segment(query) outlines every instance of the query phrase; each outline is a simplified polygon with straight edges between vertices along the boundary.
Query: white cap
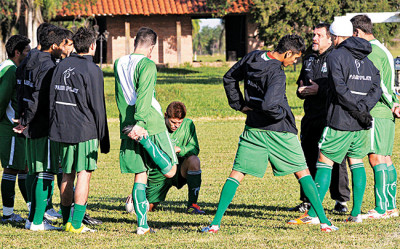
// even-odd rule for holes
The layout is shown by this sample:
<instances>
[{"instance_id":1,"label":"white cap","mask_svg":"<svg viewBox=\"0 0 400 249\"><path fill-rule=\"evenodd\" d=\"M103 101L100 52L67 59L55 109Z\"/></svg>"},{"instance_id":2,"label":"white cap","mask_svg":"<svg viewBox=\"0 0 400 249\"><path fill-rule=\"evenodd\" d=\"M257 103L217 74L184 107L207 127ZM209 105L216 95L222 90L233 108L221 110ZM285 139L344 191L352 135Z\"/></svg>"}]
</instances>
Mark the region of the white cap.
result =
<instances>
[{"instance_id":1,"label":"white cap","mask_svg":"<svg viewBox=\"0 0 400 249\"><path fill-rule=\"evenodd\" d=\"M353 35L353 26L349 19L347 18L335 18L334 22L330 25L330 30L329 28L330 33L336 36L349 37Z\"/></svg>"}]
</instances>

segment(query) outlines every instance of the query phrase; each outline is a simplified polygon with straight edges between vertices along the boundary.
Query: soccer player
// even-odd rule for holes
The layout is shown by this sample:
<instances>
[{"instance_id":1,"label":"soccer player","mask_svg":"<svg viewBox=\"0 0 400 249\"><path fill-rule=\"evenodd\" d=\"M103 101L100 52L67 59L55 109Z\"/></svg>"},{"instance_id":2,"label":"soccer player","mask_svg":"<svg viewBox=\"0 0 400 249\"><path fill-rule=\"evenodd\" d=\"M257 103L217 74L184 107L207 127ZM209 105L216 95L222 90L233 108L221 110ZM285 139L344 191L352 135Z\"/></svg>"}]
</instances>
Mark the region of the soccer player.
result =
<instances>
[{"instance_id":1,"label":"soccer player","mask_svg":"<svg viewBox=\"0 0 400 249\"><path fill-rule=\"evenodd\" d=\"M148 185L146 189L146 195L149 202L149 211L154 211L154 210L160 202L164 201L169 190L173 186L180 190L187 182L188 188L188 195L187 212L191 214L204 214L204 213L197 204L201 183L201 174L200 161L198 157L199 151L200 151L195 126L191 119L185 118L186 114L186 106L181 102L173 102L168 105L164 116L167 128L172 141L175 145L175 151L177 154L179 163L177 167L177 172L173 178L166 178L159 169L153 169L149 171L148 180ZM132 197L130 195L127 199L128 206Z\"/></svg>"},{"instance_id":2,"label":"soccer player","mask_svg":"<svg viewBox=\"0 0 400 249\"><path fill-rule=\"evenodd\" d=\"M143 146L144 142L151 140L156 145L155 152L159 148L164 154L162 158L166 163L164 168L160 168L161 172L168 178L172 178L176 172L177 159L172 141L170 139L164 120L161 108L155 97L155 87L157 75L157 71L155 63L150 60L152 52L157 40L157 35L151 28L140 28L136 36L134 43L134 53L124 56L116 60L114 67L115 77L116 102L120 113L121 144L120 151L120 167L122 173L131 173L135 174L132 194L138 225L137 234L146 234L152 231L149 227L147 221L147 216L148 202L146 196L147 172L158 167ZM133 124L133 129L126 136L122 131L125 127Z\"/></svg>"},{"instance_id":3,"label":"soccer player","mask_svg":"<svg viewBox=\"0 0 400 249\"><path fill-rule=\"evenodd\" d=\"M396 109L399 110L398 100L394 91L394 83L395 77L394 64L394 60L388 49L373 36L373 26L369 17L365 15L357 15L351 19L353 27L354 36L365 39L370 42L373 51L367 56L380 71L381 79L380 83L383 93L375 107L370 111L373 118L372 128L370 130L370 145L369 162L374 171L375 189L375 208L369 211L363 218L376 218L395 217L399 216L399 212L396 206L396 192L397 174L391 158L393 148L395 129L395 121L393 113Z\"/></svg>"},{"instance_id":4,"label":"soccer player","mask_svg":"<svg viewBox=\"0 0 400 249\"><path fill-rule=\"evenodd\" d=\"M302 147L311 176L315 178L317 158L319 153L318 142L326 125L327 107L326 107L328 83L328 72L326 62L328 56L334 48L333 47L329 30L330 25L325 23L320 23L315 26L312 47L312 52L303 59L303 65L301 72L297 81L298 87L297 95L300 99L304 99L304 110L305 114L301 121L301 131L300 135ZM345 214L348 210L346 202L350 200L350 192L346 162L344 159L342 163L333 167L332 178L332 183L330 187L331 196L336 202L333 211ZM300 199L302 203L293 208L288 211L296 211L305 212L311 207L301 188L300 195Z\"/></svg>"},{"instance_id":5,"label":"soccer player","mask_svg":"<svg viewBox=\"0 0 400 249\"><path fill-rule=\"evenodd\" d=\"M56 65L55 59L61 57L61 45L65 38L65 33L62 29L52 26L47 31L40 34L41 49L30 54L29 59L25 65L21 73L24 77L24 81L19 85L21 86L17 93L19 95L18 100L21 116L18 124L13 130L18 133L22 133L27 137L26 146L26 152L28 165L30 173L36 175L33 185L32 194L32 203L29 217L25 227L31 230L52 230L59 229L43 221L48 199L51 195L53 190L54 175L57 173L59 161L57 145L52 142L48 139L49 127L49 91L52 74Z\"/></svg>"},{"instance_id":6,"label":"soccer player","mask_svg":"<svg viewBox=\"0 0 400 249\"><path fill-rule=\"evenodd\" d=\"M283 68L293 64L301 55L305 48L304 41L299 35L285 35L279 42L274 51L254 51L248 54L230 69L223 78L225 90L229 104L234 109L247 114L246 125L240 139L232 171L223 188L215 217L210 226L203 228L202 232L217 233L219 229L222 217L233 198L240 183L247 174L262 178L265 173L269 161L272 166L274 175L279 176L294 173L311 204L318 212L318 216L321 222L321 231L330 232L338 230L326 217L314 182L308 170L300 143L297 137L297 130L294 118L286 98L286 78ZM245 98L241 93L239 85L240 80L244 80Z\"/></svg>"},{"instance_id":7,"label":"soccer player","mask_svg":"<svg viewBox=\"0 0 400 249\"><path fill-rule=\"evenodd\" d=\"M380 79L379 72L373 64L367 57L372 49L370 44L364 39L353 37L353 26L349 20L342 18L334 21L330 27L332 41L336 49L328 56L327 62L329 86L328 105L327 126L324 130L319 143L320 151L315 179L321 201L323 201L330 184L331 174L334 162L339 163L347 156L352 175L353 197L353 208L347 222L362 222L361 207L366 185L366 173L362 159L368 154L369 129L372 123L372 118L369 112L378 101L382 93L380 86ZM289 222L295 224L312 223L318 219L314 208L301 217Z\"/></svg>"},{"instance_id":8,"label":"soccer player","mask_svg":"<svg viewBox=\"0 0 400 249\"><path fill-rule=\"evenodd\" d=\"M54 72L50 89L50 127L49 136L50 140L56 142L60 148L61 163L63 170L63 178L61 186L61 206L65 231L74 233L95 232L87 227L81 223L85 214L91 176L96 167L98 148L99 144L102 153L108 153L110 148L104 94L104 84L102 70L92 61L96 48L96 36L94 31L81 27L73 37L73 41L77 54L73 54L59 63ZM72 216L71 207L74 194L74 210ZM73 186L76 174L77 181L74 193Z\"/></svg>"},{"instance_id":9,"label":"soccer player","mask_svg":"<svg viewBox=\"0 0 400 249\"><path fill-rule=\"evenodd\" d=\"M27 202L27 193L25 183L27 173L25 161L25 138L14 133L13 129L16 125L13 120L18 118L18 113L16 91L16 68L28 54L30 50L30 40L22 35L14 35L7 40L6 48L8 59L0 64L0 158L3 169L3 174L1 182L1 191L3 207L3 213L2 222L21 222L26 221L19 215L14 213L15 183L18 174L18 186L25 201Z\"/></svg>"}]
</instances>

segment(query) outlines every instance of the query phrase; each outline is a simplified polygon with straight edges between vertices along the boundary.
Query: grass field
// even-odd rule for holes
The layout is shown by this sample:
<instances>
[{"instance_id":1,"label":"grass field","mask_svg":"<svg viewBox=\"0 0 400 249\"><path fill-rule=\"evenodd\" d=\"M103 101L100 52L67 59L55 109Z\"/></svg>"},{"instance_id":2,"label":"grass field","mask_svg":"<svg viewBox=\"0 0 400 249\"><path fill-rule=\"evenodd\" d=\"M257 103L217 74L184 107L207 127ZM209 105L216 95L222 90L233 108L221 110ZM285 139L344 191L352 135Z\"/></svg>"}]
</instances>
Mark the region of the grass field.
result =
<instances>
[{"instance_id":1,"label":"grass field","mask_svg":"<svg viewBox=\"0 0 400 249\"><path fill-rule=\"evenodd\" d=\"M200 156L203 173L203 180L200 192L199 204L207 214L203 216L186 215L187 186L179 191L172 188L159 210L148 215L149 225L157 230L156 234L141 237L136 235L136 217L125 212L124 202L132 187L133 182L132 175L122 175L119 170L119 128L118 115L114 100L114 82L111 69L105 70L106 80L105 84L111 143L111 153L99 156L98 169L93 174L88 204L88 208L90 215L103 221L103 225L96 227L99 231L94 234L73 235L62 232L32 232L23 229L23 225L7 224L0 224L0 248L7 248L238 248L398 248L400 244L399 218L384 220L367 220L360 224L347 224L342 221L348 216L327 214L341 230L331 234L321 233L317 225L292 226L285 224L288 220L297 217L301 213L292 213L285 210L298 204L298 184L294 176L273 177L270 168L262 180L248 175L244 180L222 221L221 231L217 234L202 234L198 232L199 228L208 225L215 213L221 189L231 169L238 142L238 138L244 127L244 115L230 110L221 83L221 79L227 68L176 68L172 69L161 69L158 76L157 95L164 110L169 101L180 100L187 104L189 117L195 119L201 151ZM302 114L302 102L296 98L294 81L298 72L289 72L287 94L294 113L299 121ZM363 206L363 212L373 208L373 172L367 164L367 188ZM16 212L27 216L26 206L19 192L16 194ZM400 165L399 154L399 140L396 138L393 158L396 166ZM326 210L332 210L334 203L328 195L324 203ZM58 209L59 194L56 188L53 201Z\"/></svg>"}]
</instances>

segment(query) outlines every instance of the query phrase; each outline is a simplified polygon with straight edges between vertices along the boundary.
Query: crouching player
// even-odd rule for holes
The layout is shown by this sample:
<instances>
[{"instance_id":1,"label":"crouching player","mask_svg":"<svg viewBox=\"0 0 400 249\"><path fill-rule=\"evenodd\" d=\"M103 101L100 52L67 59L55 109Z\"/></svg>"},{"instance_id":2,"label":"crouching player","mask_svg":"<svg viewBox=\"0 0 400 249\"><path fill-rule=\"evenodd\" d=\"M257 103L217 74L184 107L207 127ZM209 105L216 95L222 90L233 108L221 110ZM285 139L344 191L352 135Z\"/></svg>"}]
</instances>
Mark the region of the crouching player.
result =
<instances>
[{"instance_id":1,"label":"crouching player","mask_svg":"<svg viewBox=\"0 0 400 249\"><path fill-rule=\"evenodd\" d=\"M294 173L311 204L317 211L321 226L321 231L330 232L338 230L326 217L314 182L309 172L301 146L296 134L297 130L294 117L289 106L285 93L286 85L286 78L283 68L295 63L305 49L304 40L296 35L286 35L279 42L275 50L271 52L262 51L258 50L250 53L237 63L225 74L223 81L229 104L234 109L247 114L246 125L240 139L232 171L222 190L216 214L210 226L203 228L202 232L216 233L219 229L222 217L233 198L240 183L247 174L262 178L265 173L269 161L272 166L274 175L281 176ZM245 99L240 91L239 82L244 79Z\"/></svg>"},{"instance_id":2,"label":"crouching player","mask_svg":"<svg viewBox=\"0 0 400 249\"><path fill-rule=\"evenodd\" d=\"M146 190L147 198L149 202L149 211L154 211L154 210L160 202L164 201L169 190L173 186L180 190L187 182L188 188L188 197L187 212L191 214L204 214L204 213L197 204L201 182L201 176L200 161L198 157L199 151L199 146L196 133L195 126L192 120L185 118L186 114L186 106L181 102L171 102L166 110L165 117L165 123L169 132L171 139L175 144L175 152L177 153L178 161L177 172L173 178L166 178L159 169L149 170L148 182ZM126 202L127 211L132 212L134 211L133 207L132 196L129 195Z\"/></svg>"}]
</instances>

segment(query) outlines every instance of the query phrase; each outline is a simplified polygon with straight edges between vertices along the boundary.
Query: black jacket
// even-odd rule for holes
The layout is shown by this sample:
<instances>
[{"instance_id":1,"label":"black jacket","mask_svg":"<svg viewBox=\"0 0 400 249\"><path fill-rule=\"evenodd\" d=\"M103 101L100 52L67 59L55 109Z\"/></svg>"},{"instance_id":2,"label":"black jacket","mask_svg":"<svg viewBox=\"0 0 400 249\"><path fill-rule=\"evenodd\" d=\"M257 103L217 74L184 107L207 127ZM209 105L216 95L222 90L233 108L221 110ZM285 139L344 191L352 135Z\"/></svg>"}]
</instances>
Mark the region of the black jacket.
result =
<instances>
[{"instance_id":1,"label":"black jacket","mask_svg":"<svg viewBox=\"0 0 400 249\"><path fill-rule=\"evenodd\" d=\"M29 138L38 138L48 136L49 120L48 112L49 108L49 89L52 75L56 64L50 53L40 51L34 48L19 66L16 71L17 85L17 96L19 108L21 115L21 124L27 127L24 131L24 135Z\"/></svg>"},{"instance_id":2,"label":"black jacket","mask_svg":"<svg viewBox=\"0 0 400 249\"><path fill-rule=\"evenodd\" d=\"M327 125L337 130L350 131L356 131L370 128L370 125L364 126L360 121L350 114L351 112L362 113L368 113L373 108L380 98L382 93L380 86L380 78L379 71L367 57L372 50L370 43L364 39L354 37L350 37L344 41L334 50L330 54L327 59L329 85L328 94L328 106Z\"/></svg>"},{"instance_id":3,"label":"black jacket","mask_svg":"<svg viewBox=\"0 0 400 249\"><path fill-rule=\"evenodd\" d=\"M93 63L92 56L82 56L75 54L71 54L71 56L61 61L55 69L51 83L50 92L50 127L49 138L53 141L73 144L87 141L93 139L99 139L102 152L106 154L109 150L109 138L104 93L104 84L102 72L98 66Z\"/></svg>"},{"instance_id":4,"label":"black jacket","mask_svg":"<svg viewBox=\"0 0 400 249\"><path fill-rule=\"evenodd\" d=\"M224 75L223 79L225 91L228 99L229 105L236 110L240 110L246 105L254 110L247 113L246 125L254 128L282 132L289 132L297 134L297 129L295 125L295 120L288 103L286 96L286 77L281 62L275 59L268 59L266 51L261 51L257 50L248 54L238 62ZM245 95L244 99L239 87L239 81L244 80L244 91Z\"/></svg>"}]
</instances>

